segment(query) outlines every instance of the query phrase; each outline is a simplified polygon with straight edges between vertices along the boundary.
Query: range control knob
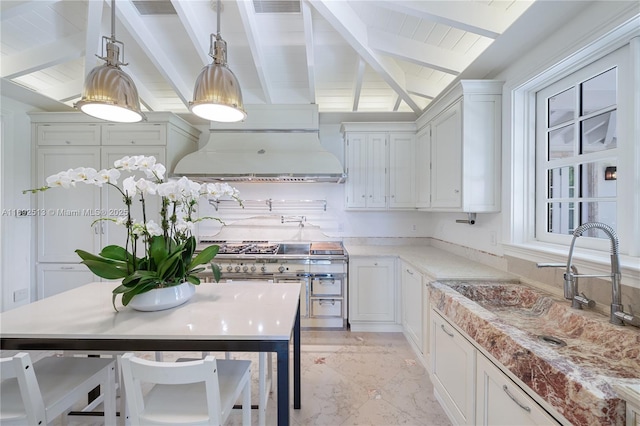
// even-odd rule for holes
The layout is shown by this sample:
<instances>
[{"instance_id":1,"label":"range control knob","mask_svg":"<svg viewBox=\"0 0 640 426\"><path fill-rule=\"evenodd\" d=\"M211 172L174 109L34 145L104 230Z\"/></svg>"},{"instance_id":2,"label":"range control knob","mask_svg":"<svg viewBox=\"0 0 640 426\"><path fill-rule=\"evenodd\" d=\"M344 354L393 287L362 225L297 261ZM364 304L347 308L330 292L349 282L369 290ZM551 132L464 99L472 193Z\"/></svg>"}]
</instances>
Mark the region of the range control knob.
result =
<instances>
[{"instance_id":1,"label":"range control knob","mask_svg":"<svg viewBox=\"0 0 640 426\"><path fill-rule=\"evenodd\" d=\"M249 269L248 266L243 266L242 270L246 273L248 270Z\"/></svg>"},{"instance_id":2,"label":"range control knob","mask_svg":"<svg viewBox=\"0 0 640 426\"><path fill-rule=\"evenodd\" d=\"M252 271L252 273L256 271L256 267L255 266L251 266L250 271L251 273Z\"/></svg>"},{"instance_id":3,"label":"range control knob","mask_svg":"<svg viewBox=\"0 0 640 426\"><path fill-rule=\"evenodd\" d=\"M283 273L285 269L284 266L280 266L278 269L279 272L282 273Z\"/></svg>"},{"instance_id":4,"label":"range control knob","mask_svg":"<svg viewBox=\"0 0 640 426\"><path fill-rule=\"evenodd\" d=\"M226 269L228 272L232 272L233 268L230 264L229 266L226 267Z\"/></svg>"},{"instance_id":5,"label":"range control knob","mask_svg":"<svg viewBox=\"0 0 640 426\"><path fill-rule=\"evenodd\" d=\"M264 266L261 266L260 270L262 271L260 272L264 272L262 273L266 272L267 269L266 266L262 265Z\"/></svg>"},{"instance_id":6,"label":"range control knob","mask_svg":"<svg viewBox=\"0 0 640 426\"><path fill-rule=\"evenodd\" d=\"M240 266L236 266L235 268L235 272L240 272L241 268Z\"/></svg>"}]
</instances>

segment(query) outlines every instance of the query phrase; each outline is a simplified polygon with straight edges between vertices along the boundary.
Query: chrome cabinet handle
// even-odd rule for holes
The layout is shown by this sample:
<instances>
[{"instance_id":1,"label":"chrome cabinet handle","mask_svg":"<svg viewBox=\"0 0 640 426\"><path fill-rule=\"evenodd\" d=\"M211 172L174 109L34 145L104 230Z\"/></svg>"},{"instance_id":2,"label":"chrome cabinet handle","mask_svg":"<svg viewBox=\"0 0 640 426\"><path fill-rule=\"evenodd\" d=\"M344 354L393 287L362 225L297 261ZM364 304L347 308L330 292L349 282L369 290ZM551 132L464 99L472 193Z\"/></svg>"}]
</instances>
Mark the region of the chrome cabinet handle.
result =
<instances>
[{"instance_id":1,"label":"chrome cabinet handle","mask_svg":"<svg viewBox=\"0 0 640 426\"><path fill-rule=\"evenodd\" d=\"M408 269L406 269L406 272L410 274L410 275L414 275L412 271Z\"/></svg>"},{"instance_id":2,"label":"chrome cabinet handle","mask_svg":"<svg viewBox=\"0 0 640 426\"><path fill-rule=\"evenodd\" d=\"M326 304L331 304L332 306L335 305L335 300L330 300L320 299L319 301L319 305L322 306Z\"/></svg>"},{"instance_id":3,"label":"chrome cabinet handle","mask_svg":"<svg viewBox=\"0 0 640 426\"><path fill-rule=\"evenodd\" d=\"M455 336L454 334L449 332L445 329L444 324L441 324L441 327L444 332L449 336L453 338Z\"/></svg>"},{"instance_id":4,"label":"chrome cabinet handle","mask_svg":"<svg viewBox=\"0 0 640 426\"><path fill-rule=\"evenodd\" d=\"M524 410L528 412L531 412L531 408L523 404L517 400L515 396L511 393L506 385L503 385L502 389L510 398L512 400L520 407Z\"/></svg>"}]
</instances>

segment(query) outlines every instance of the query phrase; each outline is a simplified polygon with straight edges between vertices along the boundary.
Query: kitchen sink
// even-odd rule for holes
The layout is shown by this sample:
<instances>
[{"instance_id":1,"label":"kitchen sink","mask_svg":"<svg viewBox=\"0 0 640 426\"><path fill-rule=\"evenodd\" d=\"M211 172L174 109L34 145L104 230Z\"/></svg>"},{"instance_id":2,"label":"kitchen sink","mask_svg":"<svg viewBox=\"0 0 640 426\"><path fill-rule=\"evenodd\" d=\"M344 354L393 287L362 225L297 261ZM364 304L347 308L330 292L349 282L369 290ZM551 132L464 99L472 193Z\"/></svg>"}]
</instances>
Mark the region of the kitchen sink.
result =
<instances>
[{"instance_id":1,"label":"kitchen sink","mask_svg":"<svg viewBox=\"0 0 640 426\"><path fill-rule=\"evenodd\" d=\"M308 255L310 250L310 243L281 243L279 246L278 254L287 255Z\"/></svg>"},{"instance_id":2,"label":"kitchen sink","mask_svg":"<svg viewBox=\"0 0 640 426\"><path fill-rule=\"evenodd\" d=\"M494 315L506 326L520 332L548 348L553 348L569 360L581 365L589 364L589 369L595 373L613 377L633 377L640 378L640 352L637 345L630 344L631 340L640 343L640 333L631 327L622 327L611 325L607 317L597 312L571 308L570 302L541 291L523 285L510 283L489 283L454 282L447 283L449 287Z\"/></svg>"}]
</instances>

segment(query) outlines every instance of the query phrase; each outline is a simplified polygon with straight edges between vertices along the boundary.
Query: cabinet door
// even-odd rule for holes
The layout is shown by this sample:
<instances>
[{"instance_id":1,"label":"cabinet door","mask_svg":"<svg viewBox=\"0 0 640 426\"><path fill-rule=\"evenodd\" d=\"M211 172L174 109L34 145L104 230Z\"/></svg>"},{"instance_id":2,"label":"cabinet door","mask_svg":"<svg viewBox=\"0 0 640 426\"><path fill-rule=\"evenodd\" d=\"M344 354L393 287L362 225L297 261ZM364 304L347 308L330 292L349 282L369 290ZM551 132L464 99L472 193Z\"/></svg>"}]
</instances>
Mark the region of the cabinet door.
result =
<instances>
[{"instance_id":1,"label":"cabinet door","mask_svg":"<svg viewBox=\"0 0 640 426\"><path fill-rule=\"evenodd\" d=\"M431 207L436 208L461 208L462 192L461 184L462 168L462 117L461 102L459 101L434 119L431 125L431 165L432 169L431 178Z\"/></svg>"},{"instance_id":2,"label":"cabinet door","mask_svg":"<svg viewBox=\"0 0 640 426\"><path fill-rule=\"evenodd\" d=\"M91 226L100 207L100 190L97 186L80 183L69 189L55 187L38 194L38 235L37 258L39 262L76 262L80 260L74 250L80 249L93 253L99 252L100 246L99 224ZM92 167L99 171L100 165L100 149L96 147L64 147L50 148L40 148L37 153L37 181L40 186L45 183L47 177L59 172L80 167Z\"/></svg>"},{"instance_id":3,"label":"cabinet door","mask_svg":"<svg viewBox=\"0 0 640 426\"><path fill-rule=\"evenodd\" d=\"M85 284L99 280L84 264L39 264L37 268L37 298L38 300L69 290L79 287Z\"/></svg>"},{"instance_id":4,"label":"cabinet door","mask_svg":"<svg viewBox=\"0 0 640 426\"><path fill-rule=\"evenodd\" d=\"M73 124L40 124L36 125L36 132L37 144L41 146L55 145L66 146L100 145L101 129L99 124L82 124L77 123Z\"/></svg>"},{"instance_id":5,"label":"cabinet door","mask_svg":"<svg viewBox=\"0 0 640 426\"><path fill-rule=\"evenodd\" d=\"M133 124L105 124L102 128L102 145L138 146L153 145L166 145L167 135L166 124L156 123L137 123Z\"/></svg>"},{"instance_id":6,"label":"cabinet door","mask_svg":"<svg viewBox=\"0 0 640 426\"><path fill-rule=\"evenodd\" d=\"M474 408L475 404L475 366L476 350L468 340L450 325L437 311L431 310L431 361L432 377L435 389L444 403L444 408L457 424L474 424L475 418Z\"/></svg>"},{"instance_id":7,"label":"cabinet door","mask_svg":"<svg viewBox=\"0 0 640 426\"><path fill-rule=\"evenodd\" d=\"M477 355L477 424L486 426L537 425L554 425L559 423L488 359L482 355Z\"/></svg>"},{"instance_id":8,"label":"cabinet door","mask_svg":"<svg viewBox=\"0 0 640 426\"><path fill-rule=\"evenodd\" d=\"M349 279L349 319L357 321L374 321L395 322L396 309L395 284L395 259L379 258L351 259L349 267L350 272Z\"/></svg>"},{"instance_id":9,"label":"cabinet door","mask_svg":"<svg viewBox=\"0 0 640 426\"><path fill-rule=\"evenodd\" d=\"M387 135L383 133L373 133L368 135L367 148L367 155L368 159L367 170L367 199L366 204L368 208L381 209L386 208L387 204Z\"/></svg>"},{"instance_id":10,"label":"cabinet door","mask_svg":"<svg viewBox=\"0 0 640 426\"><path fill-rule=\"evenodd\" d=\"M413 134L391 133L389 140L389 208L399 208L410 209L415 207L415 137Z\"/></svg>"},{"instance_id":11,"label":"cabinet door","mask_svg":"<svg viewBox=\"0 0 640 426\"><path fill-rule=\"evenodd\" d=\"M366 184L368 160L367 155L367 135L364 133L348 133L347 138L346 150L347 178L345 183L346 203L346 208L365 208L367 199L367 188Z\"/></svg>"},{"instance_id":12,"label":"cabinet door","mask_svg":"<svg viewBox=\"0 0 640 426\"><path fill-rule=\"evenodd\" d=\"M155 157L157 162L165 164L165 146L152 146L126 147L108 147L102 148L102 168L112 168L115 161L125 156L143 155ZM105 185L103 189L101 211L104 217L113 219L122 216L126 216L127 211L120 192L115 188ZM102 246L115 245L125 246L126 241L126 228L122 225L116 225L114 221L106 220L101 223ZM161 225L159 212L161 205L160 197L156 195L146 195L145 200L146 221L152 220ZM132 218L139 222L143 221L143 210L139 195L133 198L131 209ZM138 243L136 252L138 256L144 256L144 246L141 239ZM122 171L119 180L119 187L122 187L121 182L133 174ZM135 173L135 180L146 176L142 172Z\"/></svg>"},{"instance_id":13,"label":"cabinet door","mask_svg":"<svg viewBox=\"0 0 640 426\"><path fill-rule=\"evenodd\" d=\"M403 302L402 307L403 326L406 333L421 352L423 343L422 340L422 315L423 309L422 286L422 277L420 273L409 265L402 261L401 281L402 285L402 298Z\"/></svg>"},{"instance_id":14,"label":"cabinet door","mask_svg":"<svg viewBox=\"0 0 640 426\"><path fill-rule=\"evenodd\" d=\"M431 205L430 200L431 188L430 190L431 182L431 147L430 126L424 129L416 136L415 175L415 206L418 208L429 208Z\"/></svg>"}]
</instances>

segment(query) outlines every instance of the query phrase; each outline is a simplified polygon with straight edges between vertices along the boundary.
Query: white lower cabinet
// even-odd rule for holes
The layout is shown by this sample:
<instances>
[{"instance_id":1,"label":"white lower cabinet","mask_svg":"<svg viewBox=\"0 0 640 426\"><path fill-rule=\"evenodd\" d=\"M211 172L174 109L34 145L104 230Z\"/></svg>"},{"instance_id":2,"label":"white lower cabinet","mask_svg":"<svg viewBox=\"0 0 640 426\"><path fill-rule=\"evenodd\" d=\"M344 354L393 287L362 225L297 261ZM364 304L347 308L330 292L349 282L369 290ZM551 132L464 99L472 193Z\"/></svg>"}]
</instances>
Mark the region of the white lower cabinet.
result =
<instances>
[{"instance_id":1,"label":"white lower cabinet","mask_svg":"<svg viewBox=\"0 0 640 426\"><path fill-rule=\"evenodd\" d=\"M474 346L441 316L435 309L431 316L431 371L436 397L443 406L444 410L455 424L464 425L470 425L475 423L475 378L476 350Z\"/></svg>"},{"instance_id":2,"label":"white lower cabinet","mask_svg":"<svg viewBox=\"0 0 640 426\"><path fill-rule=\"evenodd\" d=\"M508 426L517 425L521 426L536 425L555 425L560 424L542 408L528 395L486 357L479 354L477 358L477 402L476 424L488 426L501 425Z\"/></svg>"},{"instance_id":3,"label":"white lower cabinet","mask_svg":"<svg viewBox=\"0 0 640 426\"><path fill-rule=\"evenodd\" d=\"M360 258L351 258L349 264L349 321L352 331L402 331L396 317L398 312L396 291L395 258L362 257Z\"/></svg>"},{"instance_id":4,"label":"white lower cabinet","mask_svg":"<svg viewBox=\"0 0 640 426\"><path fill-rule=\"evenodd\" d=\"M42 263L37 266L37 299L39 300L83 285L95 281L100 281L84 264L74 264L56 263L48 264Z\"/></svg>"},{"instance_id":5,"label":"white lower cabinet","mask_svg":"<svg viewBox=\"0 0 640 426\"><path fill-rule=\"evenodd\" d=\"M561 424L528 394L526 390L518 385L479 350L469 338L462 333L436 310L431 309L431 372L436 396L454 425L483 425L488 426L503 425L507 426L548 425L556 425Z\"/></svg>"}]
</instances>

